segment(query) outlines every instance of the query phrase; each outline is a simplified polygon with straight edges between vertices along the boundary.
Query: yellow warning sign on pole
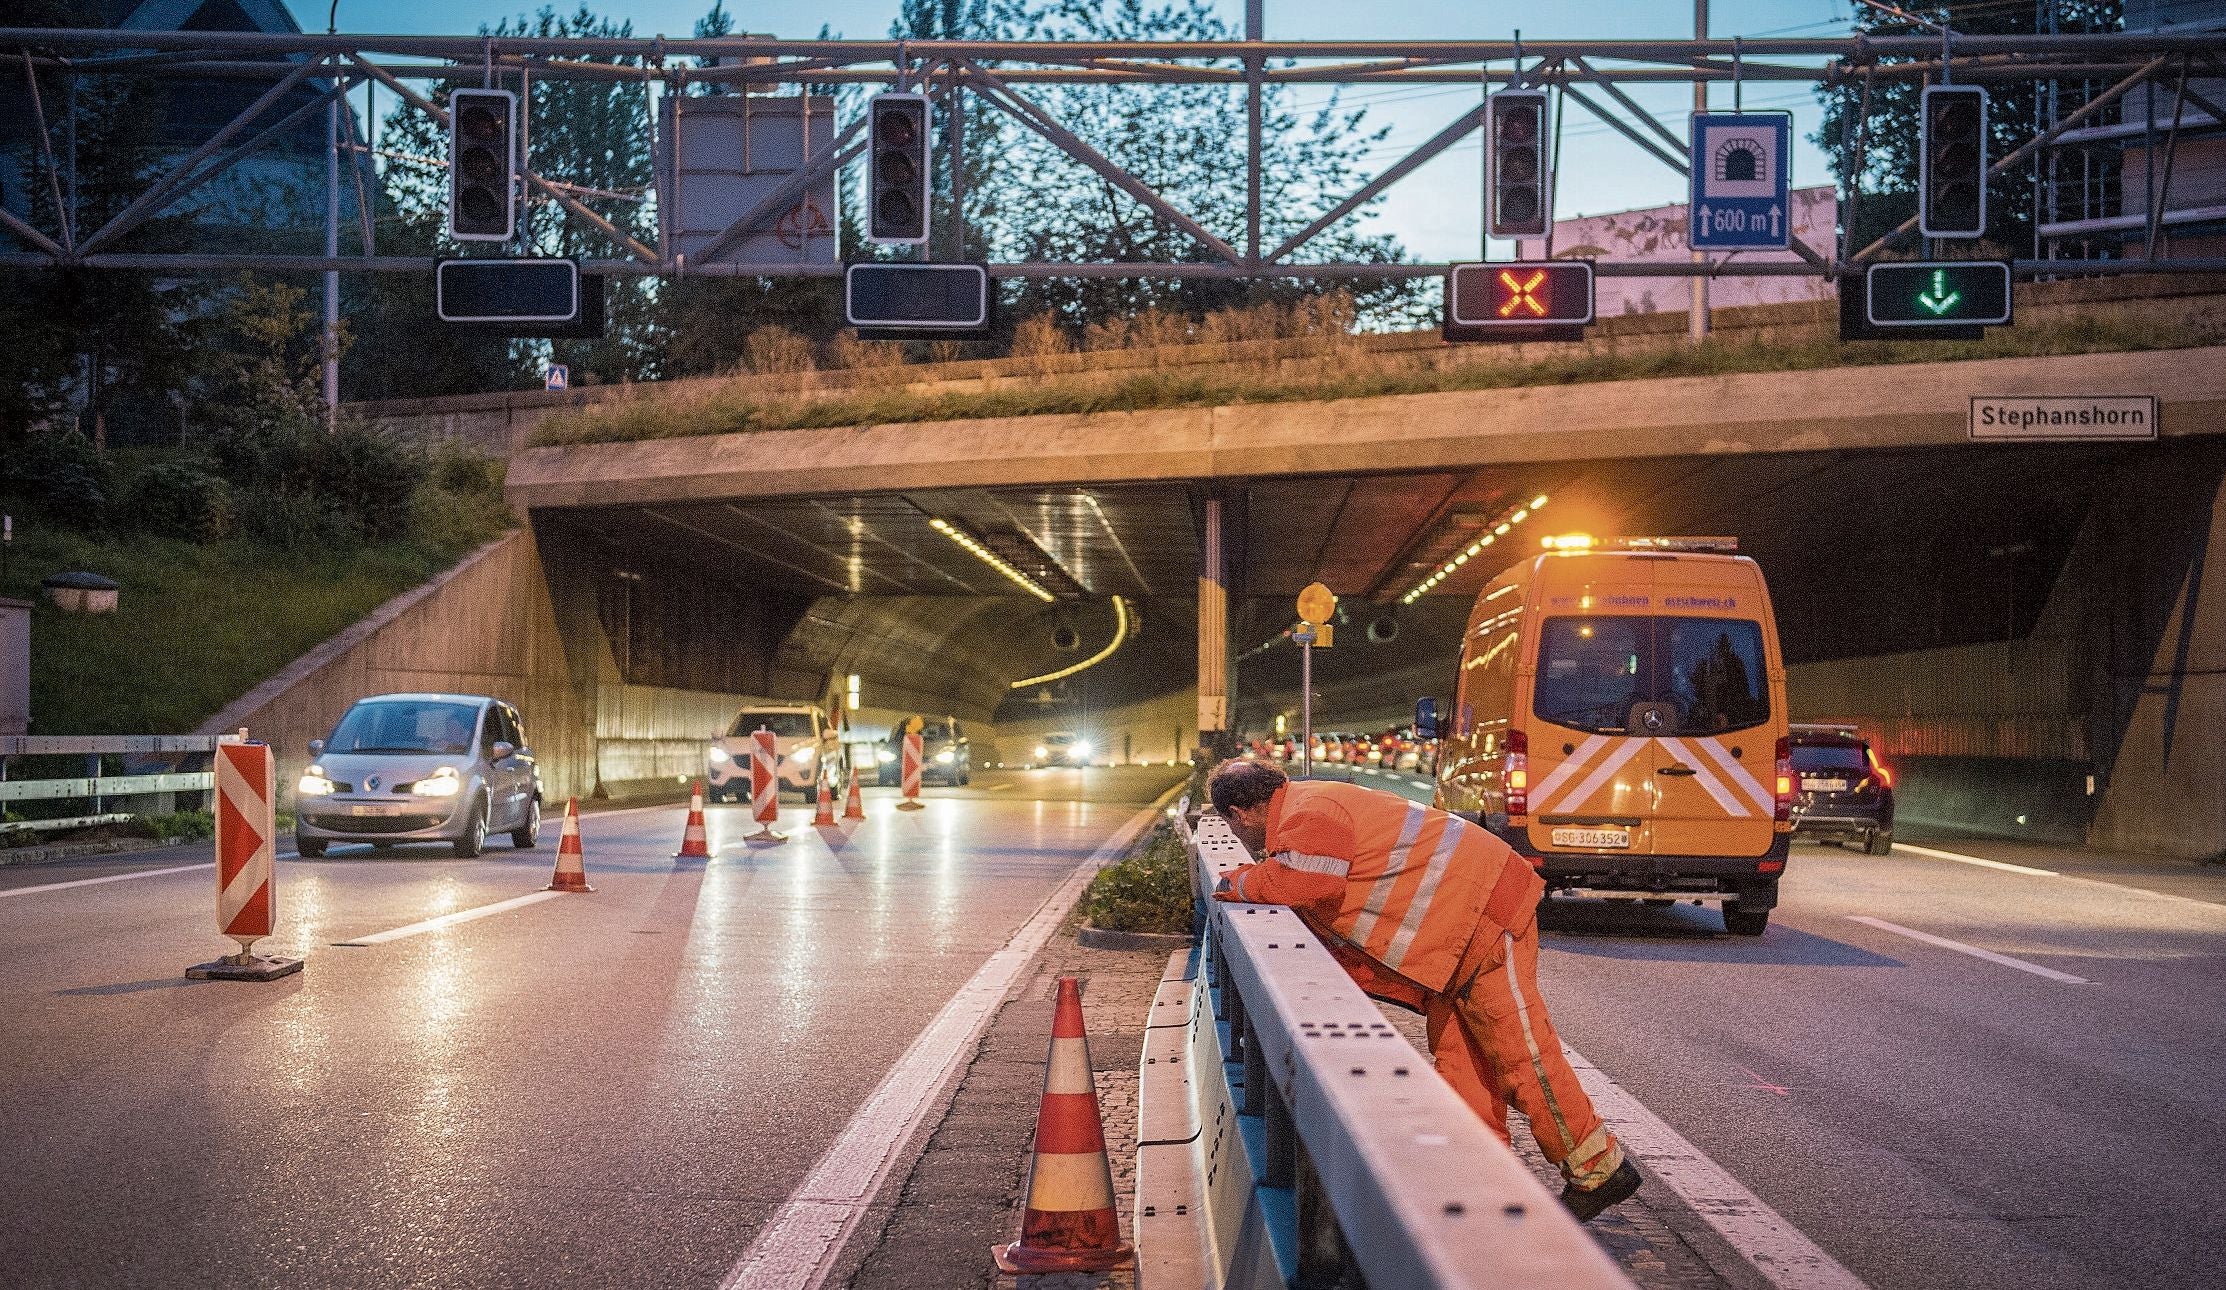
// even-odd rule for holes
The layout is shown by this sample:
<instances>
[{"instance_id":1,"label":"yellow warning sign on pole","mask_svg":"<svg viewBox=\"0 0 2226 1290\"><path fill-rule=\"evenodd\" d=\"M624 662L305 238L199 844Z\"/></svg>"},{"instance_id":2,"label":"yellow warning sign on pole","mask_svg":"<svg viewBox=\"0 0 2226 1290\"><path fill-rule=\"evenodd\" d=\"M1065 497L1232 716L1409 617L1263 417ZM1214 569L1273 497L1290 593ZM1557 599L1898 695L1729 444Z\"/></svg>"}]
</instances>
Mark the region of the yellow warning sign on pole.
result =
<instances>
[{"instance_id":1,"label":"yellow warning sign on pole","mask_svg":"<svg viewBox=\"0 0 2226 1290\"><path fill-rule=\"evenodd\" d=\"M1307 586L1297 597L1297 612L1302 620L1317 624L1325 624L1329 622L1337 603L1337 597L1323 583L1315 582Z\"/></svg>"}]
</instances>

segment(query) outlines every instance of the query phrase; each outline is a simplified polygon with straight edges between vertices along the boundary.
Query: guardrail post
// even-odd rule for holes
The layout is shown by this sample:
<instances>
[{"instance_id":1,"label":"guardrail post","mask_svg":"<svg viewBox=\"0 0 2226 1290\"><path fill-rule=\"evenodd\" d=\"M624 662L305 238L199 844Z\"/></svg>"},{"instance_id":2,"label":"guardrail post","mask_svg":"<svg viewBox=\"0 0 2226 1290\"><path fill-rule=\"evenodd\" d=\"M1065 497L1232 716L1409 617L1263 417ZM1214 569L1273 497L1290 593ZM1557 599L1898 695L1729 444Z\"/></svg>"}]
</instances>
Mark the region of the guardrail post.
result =
<instances>
[{"instance_id":1,"label":"guardrail post","mask_svg":"<svg viewBox=\"0 0 2226 1290\"><path fill-rule=\"evenodd\" d=\"M1340 1228L1322 1180L1302 1141L1297 1146L1295 1189L1297 1233L1296 1271L1292 1290L1366 1290L1366 1284Z\"/></svg>"},{"instance_id":2,"label":"guardrail post","mask_svg":"<svg viewBox=\"0 0 2226 1290\"><path fill-rule=\"evenodd\" d=\"M1300 1146L1296 1126L1286 1100L1280 1088L1268 1073L1263 1060L1258 1063L1260 1091L1259 1101L1263 1111L1265 1138L1262 1185L1279 1188L1295 1188ZM1254 1061L1248 1056L1246 1093L1248 1100L1252 1099ZM1248 1054L1257 1046L1248 1046Z\"/></svg>"},{"instance_id":3,"label":"guardrail post","mask_svg":"<svg viewBox=\"0 0 2226 1290\"><path fill-rule=\"evenodd\" d=\"M102 756L98 753L88 753L86 757L87 776L92 781L91 789L92 814L97 815L104 813L104 802L100 784L102 772Z\"/></svg>"},{"instance_id":4,"label":"guardrail post","mask_svg":"<svg viewBox=\"0 0 2226 1290\"><path fill-rule=\"evenodd\" d=\"M1251 1030L1248 1022L1242 1040L1242 1053L1244 1084L1240 1114L1262 1116L1266 1115L1269 1079L1266 1070L1264 1053L1256 1033ZM1236 1033L1236 1027L1232 1026L1232 1034Z\"/></svg>"}]
</instances>

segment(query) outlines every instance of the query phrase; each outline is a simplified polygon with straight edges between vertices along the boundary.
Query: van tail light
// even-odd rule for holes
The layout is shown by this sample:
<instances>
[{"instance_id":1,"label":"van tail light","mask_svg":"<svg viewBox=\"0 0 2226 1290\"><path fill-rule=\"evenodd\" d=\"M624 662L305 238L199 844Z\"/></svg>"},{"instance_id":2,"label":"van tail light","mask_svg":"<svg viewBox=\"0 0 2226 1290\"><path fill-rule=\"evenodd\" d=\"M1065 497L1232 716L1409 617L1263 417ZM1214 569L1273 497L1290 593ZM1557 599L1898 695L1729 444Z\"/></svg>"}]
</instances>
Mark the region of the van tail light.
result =
<instances>
[{"instance_id":1,"label":"van tail light","mask_svg":"<svg viewBox=\"0 0 2226 1290\"><path fill-rule=\"evenodd\" d=\"M1872 771L1873 777L1877 779L1882 787L1889 789L1894 787L1894 779L1892 774L1877 758L1875 752L1866 746L1865 754Z\"/></svg>"},{"instance_id":2,"label":"van tail light","mask_svg":"<svg viewBox=\"0 0 2226 1290\"><path fill-rule=\"evenodd\" d=\"M1775 760L1775 822L1781 826L1790 827L1794 802L1795 773L1792 761L1790 739L1782 737L1776 741Z\"/></svg>"},{"instance_id":3,"label":"van tail light","mask_svg":"<svg viewBox=\"0 0 2226 1290\"><path fill-rule=\"evenodd\" d=\"M1503 767L1507 813L1511 822L1521 822L1528 813L1528 784L1527 733L1512 730L1507 736Z\"/></svg>"}]
</instances>

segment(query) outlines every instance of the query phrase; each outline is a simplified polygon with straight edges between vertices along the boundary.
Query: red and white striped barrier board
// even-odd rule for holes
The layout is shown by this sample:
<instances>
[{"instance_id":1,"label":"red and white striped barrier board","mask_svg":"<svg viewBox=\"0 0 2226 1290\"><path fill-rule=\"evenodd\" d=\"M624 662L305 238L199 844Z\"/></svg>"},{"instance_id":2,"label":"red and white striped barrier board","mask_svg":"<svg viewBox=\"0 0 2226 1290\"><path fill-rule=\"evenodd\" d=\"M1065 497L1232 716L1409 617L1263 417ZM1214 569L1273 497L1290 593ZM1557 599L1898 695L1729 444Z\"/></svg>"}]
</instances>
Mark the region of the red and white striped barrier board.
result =
<instances>
[{"instance_id":1,"label":"red and white striped barrier board","mask_svg":"<svg viewBox=\"0 0 2226 1290\"><path fill-rule=\"evenodd\" d=\"M920 794L923 757L923 737L918 731L909 731L905 735L902 745L901 790L904 799L899 805L899 809L910 810L923 809L918 800Z\"/></svg>"},{"instance_id":2,"label":"red and white striped barrier board","mask_svg":"<svg viewBox=\"0 0 2226 1290\"><path fill-rule=\"evenodd\" d=\"M761 824L771 824L778 819L778 786L776 774L777 748L774 733L761 729L753 734L752 759L752 786L754 819Z\"/></svg>"},{"instance_id":3,"label":"red and white striped barrier board","mask_svg":"<svg viewBox=\"0 0 2226 1290\"><path fill-rule=\"evenodd\" d=\"M251 952L254 942L273 933L275 896L272 885L275 836L275 757L266 743L223 742L215 750L217 802L215 837L218 931L238 941L242 954Z\"/></svg>"},{"instance_id":4,"label":"red and white striped barrier board","mask_svg":"<svg viewBox=\"0 0 2226 1290\"><path fill-rule=\"evenodd\" d=\"M274 934L276 901L274 879L276 764L270 745L227 736L215 746L215 845L216 921L218 931L238 943L238 953L187 969L188 978L267 980L301 970L302 960L264 957L252 953L256 941Z\"/></svg>"}]
</instances>

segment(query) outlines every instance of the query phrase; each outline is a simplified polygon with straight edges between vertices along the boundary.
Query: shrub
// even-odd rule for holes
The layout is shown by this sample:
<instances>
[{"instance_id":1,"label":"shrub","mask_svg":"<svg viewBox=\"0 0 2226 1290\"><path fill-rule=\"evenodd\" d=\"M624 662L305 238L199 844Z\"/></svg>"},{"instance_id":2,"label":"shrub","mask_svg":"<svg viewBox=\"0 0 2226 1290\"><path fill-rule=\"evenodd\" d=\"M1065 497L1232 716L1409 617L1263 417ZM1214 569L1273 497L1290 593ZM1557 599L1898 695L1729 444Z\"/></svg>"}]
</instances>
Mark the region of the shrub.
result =
<instances>
[{"instance_id":1,"label":"shrub","mask_svg":"<svg viewBox=\"0 0 2226 1290\"><path fill-rule=\"evenodd\" d=\"M97 525L108 504L110 490L109 467L88 438L73 430L35 432L0 456L0 489L42 502L60 514L87 525Z\"/></svg>"},{"instance_id":2,"label":"shrub","mask_svg":"<svg viewBox=\"0 0 2226 1290\"><path fill-rule=\"evenodd\" d=\"M342 425L323 439L311 456L314 489L322 496L333 499L350 524L366 538L380 542L405 535L408 529L412 496L429 472L424 452L409 441L358 425Z\"/></svg>"},{"instance_id":3,"label":"shrub","mask_svg":"<svg viewBox=\"0 0 2226 1290\"><path fill-rule=\"evenodd\" d=\"M754 374L799 374L813 371L817 366L812 344L808 339L789 329L778 325L767 325L753 329L744 340L743 365Z\"/></svg>"},{"instance_id":4,"label":"shrub","mask_svg":"<svg viewBox=\"0 0 2226 1290\"><path fill-rule=\"evenodd\" d=\"M214 817L209 811L177 811L166 814L136 816L128 826L132 833L149 838L174 838L184 840L199 840L213 837Z\"/></svg>"},{"instance_id":5,"label":"shrub","mask_svg":"<svg viewBox=\"0 0 2226 1290\"><path fill-rule=\"evenodd\" d=\"M1124 859L1098 873L1083 900L1089 924L1109 930L1179 934L1189 934L1193 926L1194 906L1188 852L1172 822L1163 819Z\"/></svg>"},{"instance_id":6,"label":"shrub","mask_svg":"<svg viewBox=\"0 0 2226 1290\"><path fill-rule=\"evenodd\" d=\"M844 329L836 334L829 346L829 358L832 366L839 369L861 369L900 366L905 362L904 346L898 342L862 340L855 329Z\"/></svg>"},{"instance_id":7,"label":"shrub","mask_svg":"<svg viewBox=\"0 0 2226 1290\"><path fill-rule=\"evenodd\" d=\"M131 481L125 494L132 524L160 535L197 543L221 540L233 532L237 518L232 489L220 478L191 461L156 462L143 468Z\"/></svg>"}]
</instances>

